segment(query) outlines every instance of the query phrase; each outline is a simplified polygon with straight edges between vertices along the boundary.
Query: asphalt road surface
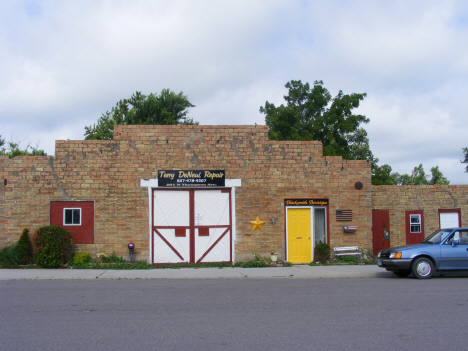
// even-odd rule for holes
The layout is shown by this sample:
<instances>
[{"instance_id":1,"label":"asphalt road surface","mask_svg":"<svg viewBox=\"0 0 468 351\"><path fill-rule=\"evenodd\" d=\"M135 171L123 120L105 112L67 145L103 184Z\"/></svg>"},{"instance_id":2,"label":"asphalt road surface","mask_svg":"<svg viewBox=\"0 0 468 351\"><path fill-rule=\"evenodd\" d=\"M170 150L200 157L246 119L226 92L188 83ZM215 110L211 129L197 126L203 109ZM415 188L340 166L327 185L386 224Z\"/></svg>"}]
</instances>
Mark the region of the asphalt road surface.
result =
<instances>
[{"instance_id":1,"label":"asphalt road surface","mask_svg":"<svg viewBox=\"0 0 468 351\"><path fill-rule=\"evenodd\" d=\"M382 278L263 279L119 280L98 281L80 280L32 281L0 281L0 350L230 350L466 350L468 300L467 293L468 277L444 277L422 280L387 277Z\"/></svg>"}]
</instances>

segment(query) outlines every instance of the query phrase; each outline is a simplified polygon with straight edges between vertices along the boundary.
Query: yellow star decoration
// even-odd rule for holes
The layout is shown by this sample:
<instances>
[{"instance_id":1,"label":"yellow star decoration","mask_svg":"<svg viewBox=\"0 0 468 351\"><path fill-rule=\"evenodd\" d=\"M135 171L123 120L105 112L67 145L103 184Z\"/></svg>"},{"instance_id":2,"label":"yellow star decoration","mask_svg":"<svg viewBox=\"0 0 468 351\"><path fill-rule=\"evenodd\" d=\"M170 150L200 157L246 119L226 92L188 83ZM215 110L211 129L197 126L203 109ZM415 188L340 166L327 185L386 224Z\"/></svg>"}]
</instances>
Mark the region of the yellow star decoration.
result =
<instances>
[{"instance_id":1,"label":"yellow star decoration","mask_svg":"<svg viewBox=\"0 0 468 351\"><path fill-rule=\"evenodd\" d=\"M262 231L263 231L262 226L262 225L266 223L265 221L261 221L258 216L257 216L255 221L250 221L250 222L253 226L252 232L258 229Z\"/></svg>"}]
</instances>

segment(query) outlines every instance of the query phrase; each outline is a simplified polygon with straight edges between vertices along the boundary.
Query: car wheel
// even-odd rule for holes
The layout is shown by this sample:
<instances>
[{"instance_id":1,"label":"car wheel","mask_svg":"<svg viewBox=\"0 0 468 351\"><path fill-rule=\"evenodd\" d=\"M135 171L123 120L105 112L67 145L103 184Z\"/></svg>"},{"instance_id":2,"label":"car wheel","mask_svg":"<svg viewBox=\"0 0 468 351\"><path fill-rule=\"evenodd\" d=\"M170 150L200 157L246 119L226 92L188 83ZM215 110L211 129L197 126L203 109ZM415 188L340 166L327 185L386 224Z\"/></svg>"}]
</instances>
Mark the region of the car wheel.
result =
<instances>
[{"instance_id":1,"label":"car wheel","mask_svg":"<svg viewBox=\"0 0 468 351\"><path fill-rule=\"evenodd\" d=\"M420 257L420 258L415 259L412 264L412 272L415 277L419 279L427 279L431 278L434 272L434 266L432 262L429 258L424 257Z\"/></svg>"},{"instance_id":2,"label":"car wheel","mask_svg":"<svg viewBox=\"0 0 468 351\"><path fill-rule=\"evenodd\" d=\"M399 271L394 271L393 273L398 277L405 278L403 277L408 277L411 273L411 271L409 270L403 270Z\"/></svg>"}]
</instances>

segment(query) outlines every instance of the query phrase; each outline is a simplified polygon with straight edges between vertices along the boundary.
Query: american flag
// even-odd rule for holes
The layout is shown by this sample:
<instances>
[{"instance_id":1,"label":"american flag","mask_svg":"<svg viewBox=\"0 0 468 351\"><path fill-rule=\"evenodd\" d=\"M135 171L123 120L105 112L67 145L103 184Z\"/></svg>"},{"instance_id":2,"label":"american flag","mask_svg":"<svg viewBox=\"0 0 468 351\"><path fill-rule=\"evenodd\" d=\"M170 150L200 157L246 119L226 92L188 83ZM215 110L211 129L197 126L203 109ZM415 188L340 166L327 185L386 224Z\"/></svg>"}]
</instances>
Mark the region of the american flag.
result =
<instances>
[{"instance_id":1,"label":"american flag","mask_svg":"<svg viewBox=\"0 0 468 351\"><path fill-rule=\"evenodd\" d=\"M351 221L352 219L352 210L337 210L336 213L336 220L339 221Z\"/></svg>"}]
</instances>

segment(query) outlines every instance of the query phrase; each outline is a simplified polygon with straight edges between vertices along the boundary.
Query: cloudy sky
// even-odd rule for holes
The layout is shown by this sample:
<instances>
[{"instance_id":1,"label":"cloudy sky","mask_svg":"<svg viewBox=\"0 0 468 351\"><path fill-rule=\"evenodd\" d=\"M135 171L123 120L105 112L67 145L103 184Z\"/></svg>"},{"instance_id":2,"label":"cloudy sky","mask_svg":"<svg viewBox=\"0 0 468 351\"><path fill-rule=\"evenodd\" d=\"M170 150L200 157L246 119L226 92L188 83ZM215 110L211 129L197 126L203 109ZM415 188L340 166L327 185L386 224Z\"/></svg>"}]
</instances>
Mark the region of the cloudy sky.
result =
<instances>
[{"instance_id":1,"label":"cloudy sky","mask_svg":"<svg viewBox=\"0 0 468 351\"><path fill-rule=\"evenodd\" d=\"M0 5L0 134L5 140L21 141L22 146L37 144L50 155L54 154L55 140L78 140L84 138L84 127L94 123L119 100L130 97L135 91L159 93L163 88L184 92L195 106L188 115L201 124L264 124L264 116L258 110L267 100L279 105L287 91L283 86L292 79L312 83L320 79L334 97L341 90L345 93L368 93L358 112L371 119L365 127L369 135L371 149L381 164L389 164L398 173L409 173L422 162L427 173L437 164L452 184L468 184L468 173L464 173L462 148L468 146L468 1L258 1L254 0L172 1L21 1L1 0Z\"/></svg>"}]
</instances>

